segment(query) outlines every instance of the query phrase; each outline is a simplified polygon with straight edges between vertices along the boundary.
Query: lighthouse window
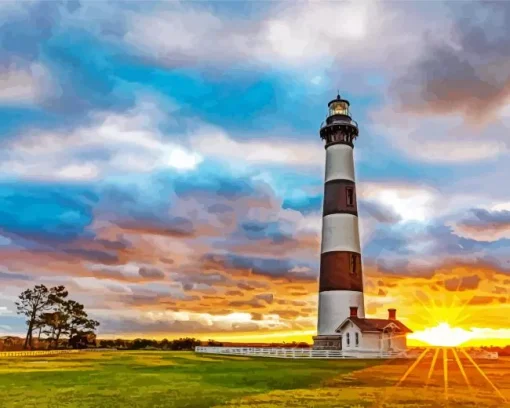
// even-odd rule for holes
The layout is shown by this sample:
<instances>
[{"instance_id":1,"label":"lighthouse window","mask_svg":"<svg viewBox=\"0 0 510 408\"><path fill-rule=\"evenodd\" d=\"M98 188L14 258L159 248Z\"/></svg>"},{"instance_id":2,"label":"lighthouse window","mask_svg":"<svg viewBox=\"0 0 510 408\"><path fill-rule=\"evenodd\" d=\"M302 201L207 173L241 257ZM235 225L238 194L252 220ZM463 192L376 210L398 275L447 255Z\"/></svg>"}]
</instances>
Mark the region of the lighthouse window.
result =
<instances>
[{"instance_id":1,"label":"lighthouse window","mask_svg":"<svg viewBox=\"0 0 510 408\"><path fill-rule=\"evenodd\" d=\"M347 346L350 346L350 333L347 333L346 336L346 342Z\"/></svg>"},{"instance_id":2,"label":"lighthouse window","mask_svg":"<svg viewBox=\"0 0 510 408\"><path fill-rule=\"evenodd\" d=\"M350 273L354 275L358 274L357 273L357 260L358 258L356 254L351 254L350 259Z\"/></svg>"},{"instance_id":3,"label":"lighthouse window","mask_svg":"<svg viewBox=\"0 0 510 408\"><path fill-rule=\"evenodd\" d=\"M359 333L356 332L355 335L355 344L357 348L359 345Z\"/></svg>"},{"instance_id":4,"label":"lighthouse window","mask_svg":"<svg viewBox=\"0 0 510 408\"><path fill-rule=\"evenodd\" d=\"M354 189L349 187L349 188L346 189L347 200L347 206L349 207L353 207L354 205Z\"/></svg>"}]
</instances>

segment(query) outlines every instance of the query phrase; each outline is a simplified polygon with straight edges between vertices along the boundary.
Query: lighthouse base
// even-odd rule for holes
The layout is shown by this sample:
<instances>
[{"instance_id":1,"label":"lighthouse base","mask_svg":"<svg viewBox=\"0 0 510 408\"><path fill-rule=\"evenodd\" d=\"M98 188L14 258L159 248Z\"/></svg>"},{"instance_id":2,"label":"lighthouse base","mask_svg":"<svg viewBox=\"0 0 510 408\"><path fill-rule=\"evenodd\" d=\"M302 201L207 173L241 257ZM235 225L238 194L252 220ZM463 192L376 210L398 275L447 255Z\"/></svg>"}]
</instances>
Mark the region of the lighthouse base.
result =
<instances>
[{"instance_id":1,"label":"lighthouse base","mask_svg":"<svg viewBox=\"0 0 510 408\"><path fill-rule=\"evenodd\" d=\"M313 349L318 350L342 350L342 336L338 335L319 335L313 337L314 344L313 345Z\"/></svg>"}]
</instances>

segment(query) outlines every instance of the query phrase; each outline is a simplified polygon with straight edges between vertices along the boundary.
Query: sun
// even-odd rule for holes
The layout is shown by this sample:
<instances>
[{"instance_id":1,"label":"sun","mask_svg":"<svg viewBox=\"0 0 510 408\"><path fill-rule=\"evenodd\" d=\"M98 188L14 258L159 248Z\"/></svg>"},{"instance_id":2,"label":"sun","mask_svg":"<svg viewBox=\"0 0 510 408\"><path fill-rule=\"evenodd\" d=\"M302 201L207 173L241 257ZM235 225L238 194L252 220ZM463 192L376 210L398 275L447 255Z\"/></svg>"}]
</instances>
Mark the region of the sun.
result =
<instances>
[{"instance_id":1,"label":"sun","mask_svg":"<svg viewBox=\"0 0 510 408\"><path fill-rule=\"evenodd\" d=\"M436 327L424 329L423 331L418 331L408 336L411 339L422 341L432 346L445 347L457 347L470 340L474 337L474 333L461 328L456 328L452 327L447 323L439 323Z\"/></svg>"}]
</instances>

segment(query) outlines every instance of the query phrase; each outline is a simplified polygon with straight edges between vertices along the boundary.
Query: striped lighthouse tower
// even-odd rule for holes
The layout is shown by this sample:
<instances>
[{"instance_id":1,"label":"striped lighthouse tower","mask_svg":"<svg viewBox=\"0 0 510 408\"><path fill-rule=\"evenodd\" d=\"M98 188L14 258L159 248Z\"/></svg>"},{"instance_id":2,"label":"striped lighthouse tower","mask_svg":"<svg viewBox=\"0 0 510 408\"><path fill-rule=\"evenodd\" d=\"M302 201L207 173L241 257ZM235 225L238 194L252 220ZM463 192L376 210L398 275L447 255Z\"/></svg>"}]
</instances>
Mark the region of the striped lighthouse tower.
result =
<instances>
[{"instance_id":1,"label":"striped lighthouse tower","mask_svg":"<svg viewBox=\"0 0 510 408\"><path fill-rule=\"evenodd\" d=\"M358 135L358 127L356 122L352 120L349 110L350 103L339 95L328 104L329 113L320 130L321 139L325 140L326 156L325 183L323 209L321 257L320 266L318 321L318 334L314 339L314 349L341 349L341 337L335 331L345 319L354 313L359 317L364 318L363 282L355 182L354 162L353 157L354 142Z\"/></svg>"}]
</instances>

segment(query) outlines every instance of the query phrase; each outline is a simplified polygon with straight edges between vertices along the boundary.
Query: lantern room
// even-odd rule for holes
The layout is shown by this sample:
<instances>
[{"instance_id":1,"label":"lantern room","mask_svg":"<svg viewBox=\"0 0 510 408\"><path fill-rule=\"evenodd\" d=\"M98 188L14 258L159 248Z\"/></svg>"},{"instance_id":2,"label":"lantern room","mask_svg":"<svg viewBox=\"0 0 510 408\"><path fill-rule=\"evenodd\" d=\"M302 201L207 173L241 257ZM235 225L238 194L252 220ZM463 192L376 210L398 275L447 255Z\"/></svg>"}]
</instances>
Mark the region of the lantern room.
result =
<instances>
[{"instance_id":1,"label":"lantern room","mask_svg":"<svg viewBox=\"0 0 510 408\"><path fill-rule=\"evenodd\" d=\"M332 101L328 104L329 112L329 116L337 115L341 115L350 116L349 109L349 101L340 99L340 95L338 95L336 99Z\"/></svg>"},{"instance_id":2,"label":"lantern room","mask_svg":"<svg viewBox=\"0 0 510 408\"><path fill-rule=\"evenodd\" d=\"M348 100L344 99L338 94L337 97L328 104L328 115L325 122L322 123L320 131L321 138L326 141L326 147L332 144L341 143L353 146L353 141L358 137L358 126L356 121L352 120L350 112L350 104Z\"/></svg>"}]
</instances>

